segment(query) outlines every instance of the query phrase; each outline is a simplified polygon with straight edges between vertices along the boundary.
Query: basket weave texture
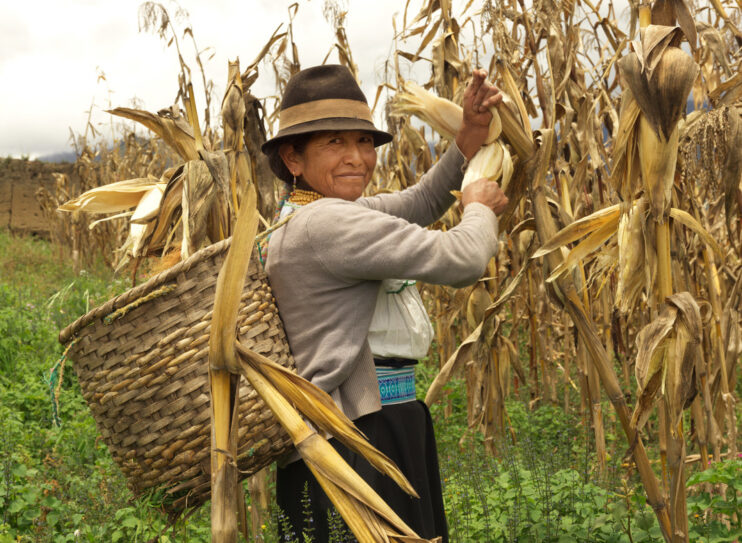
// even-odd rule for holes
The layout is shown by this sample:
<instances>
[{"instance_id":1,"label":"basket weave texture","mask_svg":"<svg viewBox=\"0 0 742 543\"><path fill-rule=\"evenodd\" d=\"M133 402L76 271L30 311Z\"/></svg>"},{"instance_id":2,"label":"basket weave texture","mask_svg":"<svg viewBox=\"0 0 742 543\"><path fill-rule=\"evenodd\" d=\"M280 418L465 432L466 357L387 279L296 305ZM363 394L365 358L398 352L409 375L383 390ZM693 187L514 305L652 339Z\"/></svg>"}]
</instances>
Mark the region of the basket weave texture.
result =
<instances>
[{"instance_id":1,"label":"basket weave texture","mask_svg":"<svg viewBox=\"0 0 742 543\"><path fill-rule=\"evenodd\" d=\"M165 487L166 493L165 508L173 515L188 507L197 506L210 498L210 419L208 369L208 343L217 276L232 239L228 239L202 249L184 261L91 311L63 330L58 338L63 345L75 340L68 355L78 376L83 395L91 410L99 431L136 496L150 489ZM292 370L294 363L266 276L253 257L242 294L238 320L238 339L247 347ZM289 450L292 443L269 409L246 381L241 378L239 416L238 467L244 477L259 470Z\"/></svg>"}]
</instances>

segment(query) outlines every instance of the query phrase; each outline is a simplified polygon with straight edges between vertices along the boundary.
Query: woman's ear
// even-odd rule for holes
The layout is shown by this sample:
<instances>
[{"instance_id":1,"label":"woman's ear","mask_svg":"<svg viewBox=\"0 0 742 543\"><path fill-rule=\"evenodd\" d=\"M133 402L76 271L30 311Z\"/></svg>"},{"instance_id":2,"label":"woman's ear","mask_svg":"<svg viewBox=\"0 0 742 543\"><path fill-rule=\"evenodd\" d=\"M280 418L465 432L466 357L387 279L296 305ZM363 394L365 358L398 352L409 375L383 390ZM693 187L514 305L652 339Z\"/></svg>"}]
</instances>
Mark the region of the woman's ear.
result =
<instances>
[{"instance_id":1,"label":"woman's ear","mask_svg":"<svg viewBox=\"0 0 742 543\"><path fill-rule=\"evenodd\" d=\"M279 154L284 163L289 171L294 177L298 177L301 175L303 168L303 161L301 155L297 153L293 145L289 143L284 143L279 148Z\"/></svg>"}]
</instances>

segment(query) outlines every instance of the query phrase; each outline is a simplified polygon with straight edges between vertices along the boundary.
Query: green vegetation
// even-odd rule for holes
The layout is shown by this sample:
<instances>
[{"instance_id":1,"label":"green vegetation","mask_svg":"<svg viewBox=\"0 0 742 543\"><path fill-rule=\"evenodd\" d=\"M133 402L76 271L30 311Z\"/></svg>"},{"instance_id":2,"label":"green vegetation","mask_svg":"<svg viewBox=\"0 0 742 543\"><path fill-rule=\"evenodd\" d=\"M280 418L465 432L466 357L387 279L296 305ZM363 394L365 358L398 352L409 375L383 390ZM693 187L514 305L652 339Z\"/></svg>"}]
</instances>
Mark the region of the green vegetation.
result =
<instances>
[{"instance_id":1,"label":"green vegetation","mask_svg":"<svg viewBox=\"0 0 742 543\"><path fill-rule=\"evenodd\" d=\"M66 364L59 396L61 427L54 426L50 391L47 383L49 370L61 356L64 348L56 341L59 330L92 307L126 289L124 280L112 280L103 267L86 271L75 277L67 263L52 251L48 243L30 238L16 238L0 230L0 407L0 514L0 542L147 541L166 528L166 518L144 500L132 502L123 477L98 435L94 422L82 397L70 362ZM195 516L182 530L196 531L192 526L197 520ZM208 533L208 524L201 520L201 533Z\"/></svg>"},{"instance_id":2,"label":"green vegetation","mask_svg":"<svg viewBox=\"0 0 742 543\"><path fill-rule=\"evenodd\" d=\"M48 372L64 351L56 339L59 330L85 311L127 288L126 279L113 279L103 266L75 275L45 241L13 237L0 230L0 421L0 542L82 542L115 541L206 542L210 537L208 505L170 528L153 495L134 501L120 472L99 437L72 370L72 361L66 364L59 396L60 427L54 426ZM452 543L479 541L562 542L571 541L620 542L660 541L659 528L635 476L622 467L626 447L621 434L606 424L609 459L605 477L598 477L593 461L592 434L578 415L565 414L560 408L542 405L529 411L527 401L512 400L507 403L512 438L497 444L498 458L485 454L481 435L467 429L465 384L454 380L445 389L445 400L433 407ZM688 480L692 541L735 541L742 537L740 518L734 516L742 499L742 461L731 459L694 473ZM273 511L261 530L267 543L276 542L277 511ZM419 366L420 394L435 375L432 367ZM725 497L710 491L719 484L727 485Z\"/></svg>"}]
</instances>

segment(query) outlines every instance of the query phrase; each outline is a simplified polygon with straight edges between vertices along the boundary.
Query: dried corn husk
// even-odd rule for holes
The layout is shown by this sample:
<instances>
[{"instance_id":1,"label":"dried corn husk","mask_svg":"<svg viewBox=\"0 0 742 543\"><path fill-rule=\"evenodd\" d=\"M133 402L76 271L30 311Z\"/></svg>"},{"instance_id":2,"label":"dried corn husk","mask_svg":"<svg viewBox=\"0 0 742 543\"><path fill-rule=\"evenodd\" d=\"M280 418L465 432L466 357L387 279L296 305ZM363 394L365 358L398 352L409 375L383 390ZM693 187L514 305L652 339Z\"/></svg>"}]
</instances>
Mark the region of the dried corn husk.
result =
<instances>
[{"instance_id":1,"label":"dried corn husk","mask_svg":"<svg viewBox=\"0 0 742 543\"><path fill-rule=\"evenodd\" d=\"M136 207L144 196L160 184L156 178L138 178L136 179L123 180L89 190L77 197L70 200L59 206L59 210L68 212L77 211L85 211L91 213L116 213Z\"/></svg>"},{"instance_id":2,"label":"dried corn husk","mask_svg":"<svg viewBox=\"0 0 742 543\"><path fill-rule=\"evenodd\" d=\"M99 224L119 218L131 217L134 212L132 211L127 211L92 221L88 226L88 229L91 230Z\"/></svg>"},{"instance_id":3,"label":"dried corn husk","mask_svg":"<svg viewBox=\"0 0 742 543\"><path fill-rule=\"evenodd\" d=\"M637 430L641 429L649 417L651 409L659 395L664 395L669 406L671 431L677 428L683 409L690 404L696 392L694 369L700 355L701 325L700 308L690 293L682 292L669 297L659 316L641 330L636 340L638 349L635 372L639 391L639 397L632 418L631 423Z\"/></svg>"},{"instance_id":4,"label":"dried corn husk","mask_svg":"<svg viewBox=\"0 0 742 543\"><path fill-rule=\"evenodd\" d=\"M485 178L491 181L497 181L503 190L507 187L513 172L513 165L510 153L504 145L498 141L496 141L482 147L469 162L461 186L461 191L471 183L479 179Z\"/></svg>"},{"instance_id":5,"label":"dried corn husk","mask_svg":"<svg viewBox=\"0 0 742 543\"><path fill-rule=\"evenodd\" d=\"M723 254L718 242L714 238L695 218L685 211L675 208L670 208L669 217L698 234L702 241L710 247L718 258L723 258Z\"/></svg>"},{"instance_id":6,"label":"dried corn husk","mask_svg":"<svg viewBox=\"0 0 742 543\"><path fill-rule=\"evenodd\" d=\"M238 498L238 483L235 463L227 461L228 457L234 457L237 452L237 427L234 423L239 401L239 368L235 357L236 325L240 297L249 265L258 225L257 196L253 185L248 185L245 189L242 205L238 212L236 230L232 244L218 275L209 342L209 372L212 426L211 446L212 526L212 540L217 541L236 541L237 530L235 512L244 518L244 500ZM206 167L203 162L190 162Z\"/></svg>"},{"instance_id":7,"label":"dried corn husk","mask_svg":"<svg viewBox=\"0 0 742 543\"><path fill-rule=\"evenodd\" d=\"M644 225L646 219L647 203L645 198L638 198L628 210L621 215L618 228L619 268L615 304L621 312L627 313L632 310L644 289L652 286L646 284L646 280L656 274L656 262L653 267L655 271L646 272L647 268L651 268L656 259L646 260Z\"/></svg>"},{"instance_id":8,"label":"dried corn husk","mask_svg":"<svg viewBox=\"0 0 742 543\"><path fill-rule=\"evenodd\" d=\"M406 81L403 86L403 90L397 93L392 108L393 115L402 116L412 114L417 116L447 140L453 140L463 121L463 109L455 103L435 95L411 81ZM519 156L526 158L533 154L534 146L531 132L526 120L522 119L518 103L510 96L503 91L503 100L499 105L489 109L493 116L489 129L488 136L485 143L491 143L502 137L512 144Z\"/></svg>"},{"instance_id":9,"label":"dried corn husk","mask_svg":"<svg viewBox=\"0 0 742 543\"><path fill-rule=\"evenodd\" d=\"M583 259L598 249L615 234L619 220L618 214L614 216L609 215L602 225L590 233L585 240L581 242L569 252L566 258L557 266L553 270L551 275L547 278L547 282L552 282L560 276L573 270L578 266Z\"/></svg>"},{"instance_id":10,"label":"dried corn husk","mask_svg":"<svg viewBox=\"0 0 742 543\"><path fill-rule=\"evenodd\" d=\"M155 220L155 228L152 235L150 243L151 246L158 247L165 244L168 235L172 236L178 229L177 224L173 226L174 219L181 207L182 201L183 172L184 168L182 165L172 171L169 176L163 175L163 180L167 181L160 207L158 214Z\"/></svg>"},{"instance_id":11,"label":"dried corn husk","mask_svg":"<svg viewBox=\"0 0 742 543\"><path fill-rule=\"evenodd\" d=\"M206 241L206 235L208 223L207 218L217 195L215 182L205 162L201 160L194 160L186 163L183 174L182 211L183 237L181 251L181 257L184 259L197 251Z\"/></svg>"},{"instance_id":12,"label":"dried corn husk","mask_svg":"<svg viewBox=\"0 0 742 543\"><path fill-rule=\"evenodd\" d=\"M661 224L665 220L671 204L671 194L678 151L678 122L685 110L685 104L698 72L698 67L693 59L678 47L682 32L679 27L651 25L644 30L641 42L632 43L633 51L620 60L618 64L621 74L641 112L635 119L638 135L636 140L645 194L649 199L652 214Z\"/></svg>"},{"instance_id":13,"label":"dried corn husk","mask_svg":"<svg viewBox=\"0 0 742 543\"><path fill-rule=\"evenodd\" d=\"M444 138L453 139L463 123L463 109L449 100L434 95L413 82L407 81L404 85L404 91L397 94L394 107L397 115L412 113L428 124ZM509 150L498 139L503 131L498 109L493 106L488 136L483 146L470 160L461 186L462 190L472 182L485 177L492 181L498 181L503 189L507 187L513 172L513 165Z\"/></svg>"},{"instance_id":14,"label":"dried corn husk","mask_svg":"<svg viewBox=\"0 0 742 543\"><path fill-rule=\"evenodd\" d=\"M130 258L137 258L145 255L148 246L147 242L151 235L154 229L154 223L151 222L146 224L130 224L128 236L124 243L118 250L121 255L120 259L116 267L117 272L128 262Z\"/></svg>"},{"instance_id":15,"label":"dried corn husk","mask_svg":"<svg viewBox=\"0 0 742 543\"><path fill-rule=\"evenodd\" d=\"M156 218L159 212L162 199L166 186L164 183L158 183L142 197L130 219L131 224L147 224Z\"/></svg>"},{"instance_id":16,"label":"dried corn husk","mask_svg":"<svg viewBox=\"0 0 742 543\"><path fill-rule=\"evenodd\" d=\"M671 132L669 138L666 139L663 133L658 133L643 114L639 119L638 138L638 152L645 192L649 198L650 206L655 217L664 218L669 209L677 159L678 141L679 132L676 126Z\"/></svg>"},{"instance_id":17,"label":"dried corn husk","mask_svg":"<svg viewBox=\"0 0 742 543\"><path fill-rule=\"evenodd\" d=\"M639 175L640 167L638 161L636 126L641 111L637 102L634 98L630 88L626 88L622 95L618 131L614 144L613 153L613 170L611 176L611 183L625 201L631 200L639 189Z\"/></svg>"},{"instance_id":18,"label":"dried corn husk","mask_svg":"<svg viewBox=\"0 0 742 543\"><path fill-rule=\"evenodd\" d=\"M531 157L535 151L535 145L527 117L524 118L519 111L516 101L507 94L503 94L503 100L497 108L502 128L502 138L510 144L515 152L521 159L525 160Z\"/></svg>"},{"instance_id":19,"label":"dried corn husk","mask_svg":"<svg viewBox=\"0 0 742 543\"><path fill-rule=\"evenodd\" d=\"M492 299L483 282L479 281L472 290L467 301L466 318L469 325L473 330L482 320L486 309L491 303Z\"/></svg>"},{"instance_id":20,"label":"dried corn husk","mask_svg":"<svg viewBox=\"0 0 742 543\"><path fill-rule=\"evenodd\" d=\"M244 358L250 360L253 365L260 365L259 371L282 395L296 406L312 423L318 429L336 438L350 449L365 457L368 462L378 470L391 478L409 495L417 497L417 493L391 460L374 448L327 394L296 374L273 362L268 358L236 344L237 351Z\"/></svg>"},{"instance_id":21,"label":"dried corn husk","mask_svg":"<svg viewBox=\"0 0 742 543\"><path fill-rule=\"evenodd\" d=\"M411 81L406 81L403 87L404 91L398 93L394 106L397 115L405 115L412 114L417 116L447 140L453 140L463 121L463 109L458 105L446 99L437 96Z\"/></svg>"},{"instance_id":22,"label":"dried corn husk","mask_svg":"<svg viewBox=\"0 0 742 543\"><path fill-rule=\"evenodd\" d=\"M325 439L310 428L287 400L261 372L264 366L249 350L238 347L240 352L241 372L251 383L290 435L303 459L360 543L377 543L382 541L399 542L426 542L411 530L398 516L342 458L336 450ZM312 400L305 397L299 406L312 404Z\"/></svg>"},{"instance_id":23,"label":"dried corn husk","mask_svg":"<svg viewBox=\"0 0 742 543\"><path fill-rule=\"evenodd\" d=\"M149 191L140 201L136 209L130 218L129 233L128 238L120 250L124 250L124 256L119 264L119 268L126 262L129 257L137 258L146 255L151 237L155 229L155 224L154 220L157 216L159 212L163 194L165 187L163 184L157 184L154 188Z\"/></svg>"},{"instance_id":24,"label":"dried corn husk","mask_svg":"<svg viewBox=\"0 0 742 543\"><path fill-rule=\"evenodd\" d=\"M571 223L560 231L535 252L532 258L538 258L547 254L556 249L581 238L587 234L591 233L608 224L613 224L617 225L618 218L620 214L620 206L617 204L602 209L586 217L580 219Z\"/></svg>"}]
</instances>

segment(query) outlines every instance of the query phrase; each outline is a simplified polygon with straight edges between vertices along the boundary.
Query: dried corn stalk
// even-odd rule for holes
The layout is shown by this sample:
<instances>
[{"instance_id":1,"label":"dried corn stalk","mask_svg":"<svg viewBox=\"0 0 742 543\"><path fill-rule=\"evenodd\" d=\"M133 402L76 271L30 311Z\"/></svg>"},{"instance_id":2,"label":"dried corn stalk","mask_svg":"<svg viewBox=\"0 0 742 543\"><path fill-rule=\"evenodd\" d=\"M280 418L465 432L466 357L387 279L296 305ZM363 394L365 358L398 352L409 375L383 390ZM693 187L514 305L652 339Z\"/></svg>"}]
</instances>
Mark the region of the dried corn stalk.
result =
<instances>
[{"instance_id":1,"label":"dried corn stalk","mask_svg":"<svg viewBox=\"0 0 742 543\"><path fill-rule=\"evenodd\" d=\"M403 88L404 62L432 69L425 87L454 102L461 97L470 66L487 63L502 89L515 101L512 108L499 108L504 148L513 153L508 208L501 218L502 231L510 233L484 279L473 292L423 285L424 299L434 317L440 358L447 361L428 395L436 398L446 377L461 367L467 372L469 419L490 437L503 411L502 399L507 393L507 371L513 368L515 386L528 386L534 402L555 397L552 371L563 372L562 386L580 388L587 422L591 403L597 450L601 421L594 411L600 400L595 372L614 405L665 538L671 541L680 514L673 497L672 523L666 505L669 496L660 493L642 443L658 440L649 424L637 434L613 369L614 353L622 362L626 392L638 336L644 354L651 329L641 330L644 319L675 314L672 326L637 376L643 395L638 409L656 399L669 437L680 405L690 394L671 377L685 374L695 335L692 319L672 303L663 305L671 268L670 293L693 291L702 316L703 363L693 369L699 394L692 420L707 441L717 459L735 447L734 392L740 348L739 259L742 236L742 188L740 184L740 113L742 53L738 46L733 2L722 0L695 14L700 39L694 54L702 69L693 82L693 101L707 108L672 126L670 114L686 108L676 91L649 88L660 80L672 81L691 67L676 46L684 33L693 43L691 11L680 1L657 3L652 15L659 28L636 32L636 7L628 25L611 3L536 4L528 7L486 0L479 5L469 3L455 17L450 2L424 2L417 17L404 18L404 28L395 36L421 38L411 52L402 51L395 40L394 58L387 63L387 81L378 87L378 103L385 88ZM246 92L257 77L256 63L241 75L231 67L225 100L225 150L228 159L231 213L238 208L240 187L269 179L261 173L259 146L276 117L272 110ZM371 192L396 190L410 186L446 146L445 141L429 145L430 131L398 116L388 118L394 141L383 150ZM182 171L159 176L167 186L148 245L150 249L181 245ZM287 32L271 37L278 95L299 63L290 23ZM530 367L523 369L502 335L503 323L510 324L510 340L528 327ZM177 107L169 113L143 116L167 138L180 137ZM532 263L527 248L535 230L543 243L544 272ZM511 295L498 314L481 310L488 297L500 299L506 289ZM549 134L556 134L554 153L541 153L537 164L526 161L538 146L549 145ZM446 119L425 121L452 139L456 129ZM461 210L454 207L435 227L446 230L456 224ZM346 34L337 35L341 60L352 62ZM660 439L665 461L682 442ZM640 67L631 77L616 77L618 63ZM158 176L162 170L133 170L123 177ZM671 247L677 258L659 261L659 247ZM534 142L527 119L544 128ZM472 28L474 42L466 45L460 28ZM123 221L105 221L93 231L106 231ZM546 292L566 310L554 311L546 300ZM92 170L96 163L88 153L79 165ZM672 149L676 136L681 149L676 168ZM670 235L658 236L658 224L671 224ZM239 153L241 124L245 126L245 153ZM172 137L162 116L175 122ZM241 123L240 91L247 114ZM618 81L633 82L621 92ZM467 338L457 350L456 335ZM679 59L687 67L672 70ZM87 232L84 214L77 218Z\"/></svg>"}]
</instances>

